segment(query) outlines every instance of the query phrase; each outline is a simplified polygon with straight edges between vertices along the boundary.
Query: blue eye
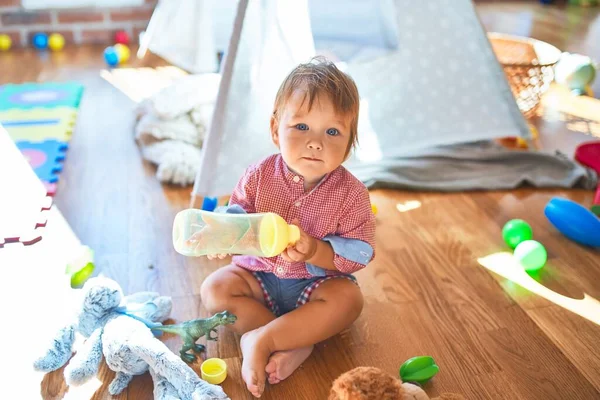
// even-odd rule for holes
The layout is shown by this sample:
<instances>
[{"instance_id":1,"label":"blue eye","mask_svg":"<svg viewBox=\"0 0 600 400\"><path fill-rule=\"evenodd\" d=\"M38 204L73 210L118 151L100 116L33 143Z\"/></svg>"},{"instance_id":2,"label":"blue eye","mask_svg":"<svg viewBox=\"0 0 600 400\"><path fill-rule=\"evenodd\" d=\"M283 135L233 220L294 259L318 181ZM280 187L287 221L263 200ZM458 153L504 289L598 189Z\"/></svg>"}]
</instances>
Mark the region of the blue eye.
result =
<instances>
[{"instance_id":1,"label":"blue eye","mask_svg":"<svg viewBox=\"0 0 600 400\"><path fill-rule=\"evenodd\" d=\"M308 126L307 125L303 123L300 123L295 126L295 127L300 130L308 130Z\"/></svg>"},{"instance_id":2,"label":"blue eye","mask_svg":"<svg viewBox=\"0 0 600 400\"><path fill-rule=\"evenodd\" d=\"M333 128L329 128L326 132L328 135L335 136L339 134L339 131L337 129Z\"/></svg>"}]
</instances>

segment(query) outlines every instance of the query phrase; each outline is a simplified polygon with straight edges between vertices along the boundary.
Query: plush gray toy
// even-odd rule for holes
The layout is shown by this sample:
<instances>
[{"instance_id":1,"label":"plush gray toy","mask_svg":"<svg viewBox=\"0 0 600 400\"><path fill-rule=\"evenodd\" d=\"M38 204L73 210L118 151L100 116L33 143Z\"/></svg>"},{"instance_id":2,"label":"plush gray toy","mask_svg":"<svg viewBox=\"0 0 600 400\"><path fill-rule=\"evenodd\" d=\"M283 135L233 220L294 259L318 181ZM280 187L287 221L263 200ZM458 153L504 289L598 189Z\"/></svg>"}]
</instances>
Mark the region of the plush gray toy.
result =
<instances>
[{"instance_id":1,"label":"plush gray toy","mask_svg":"<svg viewBox=\"0 0 600 400\"><path fill-rule=\"evenodd\" d=\"M211 384L199 378L196 372L171 351L160 340L156 339L148 326L166 320L171 312L172 304L171 298L162 296L152 292L140 292L124 297L120 286L113 280L102 277L96 277L88 280L81 290L82 301L74 322L59 331L45 355L34 362L35 370L46 372L57 370L67 363L71 357L76 332L86 337L86 341L73 357L63 372L68 385L80 385L96 375L103 355L109 368L116 372L116 376L109 386L109 394L116 395L123 391L135 375L139 375L149 371L154 381L154 397L158 400L202 400L229 399L220 386Z\"/></svg>"}]
</instances>

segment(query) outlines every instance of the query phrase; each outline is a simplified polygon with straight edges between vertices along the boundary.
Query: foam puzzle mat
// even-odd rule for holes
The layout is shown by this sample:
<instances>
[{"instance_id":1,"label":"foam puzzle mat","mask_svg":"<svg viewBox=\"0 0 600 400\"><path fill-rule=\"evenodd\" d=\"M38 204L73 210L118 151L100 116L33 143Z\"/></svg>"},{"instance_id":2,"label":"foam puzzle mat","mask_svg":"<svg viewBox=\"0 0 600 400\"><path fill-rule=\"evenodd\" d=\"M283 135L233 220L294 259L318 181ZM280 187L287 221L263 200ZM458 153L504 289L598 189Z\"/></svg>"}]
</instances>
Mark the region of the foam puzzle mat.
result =
<instances>
[{"instance_id":1,"label":"foam puzzle mat","mask_svg":"<svg viewBox=\"0 0 600 400\"><path fill-rule=\"evenodd\" d=\"M26 245L31 245L41 240L46 221L45 214L52 206L52 198L57 190L57 185L75 125L84 88L81 84L73 82L32 83L0 85L0 160L3 166L0 170L0 175L3 186L11 195L3 202L0 211L0 249L7 243L17 242Z\"/></svg>"},{"instance_id":2,"label":"foam puzzle mat","mask_svg":"<svg viewBox=\"0 0 600 400\"><path fill-rule=\"evenodd\" d=\"M44 83L35 83L34 82L21 84L7 84L0 87L0 110L13 109L27 109L41 107L59 107L64 106L78 109L83 91L83 85L74 82L56 83L52 82Z\"/></svg>"},{"instance_id":3,"label":"foam puzzle mat","mask_svg":"<svg viewBox=\"0 0 600 400\"><path fill-rule=\"evenodd\" d=\"M25 157L46 189L48 195L53 196L56 192L59 176L73 132L77 117L78 110L84 90L83 85L75 82L58 82L38 83L31 82L22 84L9 84L0 86L0 125L4 128L18 148Z\"/></svg>"},{"instance_id":4,"label":"foam puzzle mat","mask_svg":"<svg viewBox=\"0 0 600 400\"><path fill-rule=\"evenodd\" d=\"M0 126L0 159L4 168L0 169L0 181L3 182L3 187L10 195L2 197L0 212L0 249L7 243L17 242L26 245L30 245L36 243L42 239L42 233L47 221L46 212L52 207L52 198L47 195L47 191L45 187L9 136L5 129Z\"/></svg>"},{"instance_id":5,"label":"foam puzzle mat","mask_svg":"<svg viewBox=\"0 0 600 400\"><path fill-rule=\"evenodd\" d=\"M66 142L70 140L76 119L77 115L77 110L70 107L58 107L49 109L45 108L38 108L26 110L18 109L0 110L0 123L4 128L8 130L11 137L15 142L23 141L36 142L40 142L51 139Z\"/></svg>"}]
</instances>

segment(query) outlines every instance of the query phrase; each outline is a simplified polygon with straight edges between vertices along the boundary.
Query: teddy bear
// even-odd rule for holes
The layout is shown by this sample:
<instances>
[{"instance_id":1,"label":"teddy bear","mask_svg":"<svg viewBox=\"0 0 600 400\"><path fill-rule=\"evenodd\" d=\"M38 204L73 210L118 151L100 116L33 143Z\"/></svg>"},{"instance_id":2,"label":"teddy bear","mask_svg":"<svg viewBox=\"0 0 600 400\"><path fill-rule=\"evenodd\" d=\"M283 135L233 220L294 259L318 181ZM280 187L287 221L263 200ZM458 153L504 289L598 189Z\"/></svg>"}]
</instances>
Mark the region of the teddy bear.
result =
<instances>
[{"instance_id":1,"label":"teddy bear","mask_svg":"<svg viewBox=\"0 0 600 400\"><path fill-rule=\"evenodd\" d=\"M153 334L151 327L159 325L168 318L172 308L172 299L153 292L139 292L125 297L118 283L108 278L99 276L88 279L80 290L80 304L75 305L76 312L73 320L57 332L44 355L34 361L34 368L39 371L48 372L56 370L69 362L64 371L65 380L68 385L82 385L97 374L103 356L109 368L117 373L109 388L109 394L114 395L121 393L135 376L150 371L154 384L154 396L156 400L203 400L230 399L220 386L211 384L199 378L197 373ZM71 359L72 349L76 334L82 335L86 340Z\"/></svg>"},{"instance_id":2,"label":"teddy bear","mask_svg":"<svg viewBox=\"0 0 600 400\"><path fill-rule=\"evenodd\" d=\"M361 366L353 369L342 374L333 382L328 399L329 400L430 400L430 398L421 387L415 384L404 382L392 376L379 368L367 366ZM464 400L463 396L449 393L445 393L431 400Z\"/></svg>"}]
</instances>

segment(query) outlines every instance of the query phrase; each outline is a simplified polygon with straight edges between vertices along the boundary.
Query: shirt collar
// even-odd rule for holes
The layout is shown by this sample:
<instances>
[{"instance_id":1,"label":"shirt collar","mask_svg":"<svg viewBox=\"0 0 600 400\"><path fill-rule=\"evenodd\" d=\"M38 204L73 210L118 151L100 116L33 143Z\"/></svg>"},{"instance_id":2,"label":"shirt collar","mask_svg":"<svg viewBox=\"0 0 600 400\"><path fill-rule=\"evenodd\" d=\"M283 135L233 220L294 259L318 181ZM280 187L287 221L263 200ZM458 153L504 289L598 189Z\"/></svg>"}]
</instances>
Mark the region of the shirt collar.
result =
<instances>
[{"instance_id":1,"label":"shirt collar","mask_svg":"<svg viewBox=\"0 0 600 400\"><path fill-rule=\"evenodd\" d=\"M303 176L292 171L284 160L281 154L279 152L278 156L281 167L282 166L287 183L288 182L296 184L303 185L304 183L304 178ZM311 191L311 192L318 188L329 176L337 171L337 169L322 177L319 181Z\"/></svg>"}]
</instances>

